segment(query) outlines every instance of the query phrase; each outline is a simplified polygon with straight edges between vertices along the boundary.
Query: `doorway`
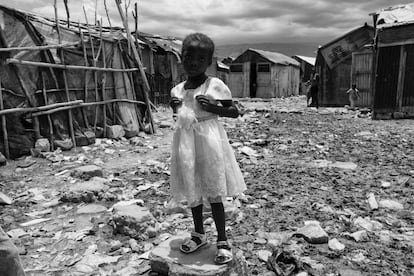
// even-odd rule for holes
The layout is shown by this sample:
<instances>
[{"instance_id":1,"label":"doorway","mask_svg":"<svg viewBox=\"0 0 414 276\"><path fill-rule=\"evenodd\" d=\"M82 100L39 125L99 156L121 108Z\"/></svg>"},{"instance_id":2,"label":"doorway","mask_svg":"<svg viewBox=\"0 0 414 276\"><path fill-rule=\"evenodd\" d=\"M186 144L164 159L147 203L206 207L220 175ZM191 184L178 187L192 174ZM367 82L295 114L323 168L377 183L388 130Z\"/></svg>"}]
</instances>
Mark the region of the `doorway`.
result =
<instances>
[{"instance_id":1,"label":"doorway","mask_svg":"<svg viewBox=\"0 0 414 276\"><path fill-rule=\"evenodd\" d=\"M254 62L253 61L250 65L250 96L251 98L255 98L256 97L257 89L257 72L256 67L257 69L257 64Z\"/></svg>"}]
</instances>

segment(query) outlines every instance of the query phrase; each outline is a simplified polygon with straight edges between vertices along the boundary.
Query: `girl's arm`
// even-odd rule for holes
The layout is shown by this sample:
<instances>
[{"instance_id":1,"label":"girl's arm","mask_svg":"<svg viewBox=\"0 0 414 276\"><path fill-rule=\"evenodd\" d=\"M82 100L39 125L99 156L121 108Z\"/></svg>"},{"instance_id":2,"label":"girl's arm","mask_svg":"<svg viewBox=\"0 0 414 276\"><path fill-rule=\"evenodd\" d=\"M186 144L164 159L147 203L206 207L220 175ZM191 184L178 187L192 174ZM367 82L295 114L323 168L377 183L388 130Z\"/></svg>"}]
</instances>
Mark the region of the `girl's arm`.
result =
<instances>
[{"instance_id":1,"label":"girl's arm","mask_svg":"<svg viewBox=\"0 0 414 276\"><path fill-rule=\"evenodd\" d=\"M203 95L198 95L196 98L199 103L204 110L208 112L216 114L222 117L225 117L236 118L240 115L238 108L237 108L232 100L218 100L221 104L221 106L217 105L211 103L209 98L207 96Z\"/></svg>"}]
</instances>

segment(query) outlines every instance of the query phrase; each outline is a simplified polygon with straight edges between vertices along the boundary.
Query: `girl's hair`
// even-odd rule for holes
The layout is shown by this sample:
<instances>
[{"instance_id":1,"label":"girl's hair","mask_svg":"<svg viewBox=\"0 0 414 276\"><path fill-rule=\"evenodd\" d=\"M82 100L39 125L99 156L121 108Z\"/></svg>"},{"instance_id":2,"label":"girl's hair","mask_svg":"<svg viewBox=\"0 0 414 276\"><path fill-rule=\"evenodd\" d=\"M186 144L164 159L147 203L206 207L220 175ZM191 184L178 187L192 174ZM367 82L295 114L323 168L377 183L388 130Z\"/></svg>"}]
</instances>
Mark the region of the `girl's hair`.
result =
<instances>
[{"instance_id":1,"label":"girl's hair","mask_svg":"<svg viewBox=\"0 0 414 276\"><path fill-rule=\"evenodd\" d=\"M211 38L204 34L200 33L193 33L188 35L184 38L184 39L182 43L182 52L181 50L182 54L186 48L187 49L193 41L197 41L204 46L211 56L212 57L214 53L215 49L215 47L214 43Z\"/></svg>"}]
</instances>

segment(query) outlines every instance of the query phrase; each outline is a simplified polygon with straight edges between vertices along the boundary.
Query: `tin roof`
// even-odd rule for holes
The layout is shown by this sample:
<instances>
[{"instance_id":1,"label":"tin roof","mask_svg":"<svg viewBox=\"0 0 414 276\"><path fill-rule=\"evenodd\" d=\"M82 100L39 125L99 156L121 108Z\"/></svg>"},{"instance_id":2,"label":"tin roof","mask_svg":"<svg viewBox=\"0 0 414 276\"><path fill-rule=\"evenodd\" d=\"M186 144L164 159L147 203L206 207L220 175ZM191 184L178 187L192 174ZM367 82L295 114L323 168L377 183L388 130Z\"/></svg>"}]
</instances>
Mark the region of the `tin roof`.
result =
<instances>
[{"instance_id":1,"label":"tin roof","mask_svg":"<svg viewBox=\"0 0 414 276\"><path fill-rule=\"evenodd\" d=\"M389 7L381 10L375 13L378 17L377 18L377 28L384 28L408 24L414 24L414 3L409 3L411 4L400 5Z\"/></svg>"},{"instance_id":2,"label":"tin roof","mask_svg":"<svg viewBox=\"0 0 414 276\"><path fill-rule=\"evenodd\" d=\"M313 66L314 66L316 62L316 58L312 57L303 56L299 55L294 55L297 57L312 65Z\"/></svg>"},{"instance_id":3,"label":"tin roof","mask_svg":"<svg viewBox=\"0 0 414 276\"><path fill-rule=\"evenodd\" d=\"M285 55L280 53L267 51L256 49L249 48L248 51L252 51L255 52L265 58L271 62L275 64L288 65L300 66L300 64L295 60Z\"/></svg>"}]
</instances>

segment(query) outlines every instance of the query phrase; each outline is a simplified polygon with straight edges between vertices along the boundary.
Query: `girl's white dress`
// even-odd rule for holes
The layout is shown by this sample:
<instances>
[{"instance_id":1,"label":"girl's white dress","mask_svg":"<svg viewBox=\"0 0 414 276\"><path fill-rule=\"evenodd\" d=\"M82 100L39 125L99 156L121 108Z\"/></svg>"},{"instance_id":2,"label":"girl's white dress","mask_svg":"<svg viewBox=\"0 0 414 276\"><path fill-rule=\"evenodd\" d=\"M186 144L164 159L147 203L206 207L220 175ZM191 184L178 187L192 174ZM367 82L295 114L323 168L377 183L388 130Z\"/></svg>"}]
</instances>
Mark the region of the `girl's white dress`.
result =
<instances>
[{"instance_id":1,"label":"girl's white dress","mask_svg":"<svg viewBox=\"0 0 414 276\"><path fill-rule=\"evenodd\" d=\"M184 82L180 83L171 90L171 96L180 98L183 103L177 112L176 130L174 134L172 147L170 187L174 202L187 201L191 208L205 202L215 203L221 201L223 197L237 195L244 191L246 187L242 174L234 155L233 149L229 143L227 135L217 115L203 110L194 97L202 94L206 95L212 100L231 100L231 93L228 87L218 78L208 78L202 85L194 89L184 89Z\"/></svg>"}]
</instances>

